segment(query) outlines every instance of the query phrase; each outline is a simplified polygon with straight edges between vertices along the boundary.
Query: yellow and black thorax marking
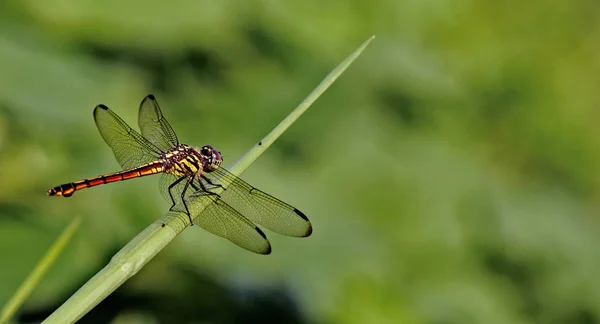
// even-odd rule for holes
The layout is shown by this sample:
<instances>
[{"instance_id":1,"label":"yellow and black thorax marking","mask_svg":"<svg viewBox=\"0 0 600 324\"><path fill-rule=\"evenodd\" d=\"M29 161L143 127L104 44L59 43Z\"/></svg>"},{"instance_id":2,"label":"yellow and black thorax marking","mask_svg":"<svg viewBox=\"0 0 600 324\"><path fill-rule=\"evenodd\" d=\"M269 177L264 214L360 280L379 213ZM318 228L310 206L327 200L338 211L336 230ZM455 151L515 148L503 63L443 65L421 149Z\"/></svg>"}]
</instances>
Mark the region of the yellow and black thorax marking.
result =
<instances>
[{"instance_id":1,"label":"yellow and black thorax marking","mask_svg":"<svg viewBox=\"0 0 600 324\"><path fill-rule=\"evenodd\" d=\"M203 168L203 164L201 158L195 153L193 148L182 144L175 147L164 154L163 159L165 163L165 172L181 177L182 176L188 176L198 174Z\"/></svg>"}]
</instances>

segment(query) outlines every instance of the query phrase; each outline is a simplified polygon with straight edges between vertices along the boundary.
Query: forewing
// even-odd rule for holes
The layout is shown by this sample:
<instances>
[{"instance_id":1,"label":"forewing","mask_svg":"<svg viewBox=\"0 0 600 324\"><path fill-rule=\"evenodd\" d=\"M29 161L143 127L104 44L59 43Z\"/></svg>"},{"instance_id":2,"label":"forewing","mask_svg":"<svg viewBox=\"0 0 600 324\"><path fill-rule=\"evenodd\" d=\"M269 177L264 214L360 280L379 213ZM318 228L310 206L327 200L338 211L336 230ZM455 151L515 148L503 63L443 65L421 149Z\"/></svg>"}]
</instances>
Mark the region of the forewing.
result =
<instances>
[{"instance_id":1,"label":"forewing","mask_svg":"<svg viewBox=\"0 0 600 324\"><path fill-rule=\"evenodd\" d=\"M103 105L98 105L94 110L94 118L98 129L101 135L104 140L112 150L116 159L123 169L128 169L157 160L161 152L156 146L149 142L134 130L117 115L107 107Z\"/></svg>"},{"instance_id":2,"label":"forewing","mask_svg":"<svg viewBox=\"0 0 600 324\"><path fill-rule=\"evenodd\" d=\"M216 196L201 192L190 196L190 200L199 197L198 199L206 199L209 204L199 216L193 222L212 234L222 237L243 248L250 251L261 254L271 254L271 246L265 234L255 225L226 203Z\"/></svg>"},{"instance_id":3,"label":"forewing","mask_svg":"<svg viewBox=\"0 0 600 324\"><path fill-rule=\"evenodd\" d=\"M176 134L168 122L163 116L157 101L153 95L149 95L140 103L138 121L142 136L161 150L166 151L179 144Z\"/></svg>"},{"instance_id":4,"label":"forewing","mask_svg":"<svg viewBox=\"0 0 600 324\"><path fill-rule=\"evenodd\" d=\"M304 214L292 206L252 186L229 172L224 168L220 168L210 173L204 173L214 184L227 183L231 183L221 195L221 199L243 215L251 221L260 225L274 232L288 236L301 237L306 237L312 234L312 227L310 222Z\"/></svg>"}]
</instances>

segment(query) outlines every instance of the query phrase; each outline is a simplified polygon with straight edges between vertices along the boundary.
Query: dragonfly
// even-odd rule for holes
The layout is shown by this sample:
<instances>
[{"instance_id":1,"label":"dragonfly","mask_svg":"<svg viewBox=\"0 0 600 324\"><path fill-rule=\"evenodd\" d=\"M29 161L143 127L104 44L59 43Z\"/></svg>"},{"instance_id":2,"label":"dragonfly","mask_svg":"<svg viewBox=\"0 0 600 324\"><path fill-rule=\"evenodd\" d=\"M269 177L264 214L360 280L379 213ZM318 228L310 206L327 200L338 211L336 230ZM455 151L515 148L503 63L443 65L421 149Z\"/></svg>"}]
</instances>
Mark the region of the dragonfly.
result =
<instances>
[{"instance_id":1,"label":"dragonfly","mask_svg":"<svg viewBox=\"0 0 600 324\"><path fill-rule=\"evenodd\" d=\"M172 204L169 210L184 212L189 218L190 226L197 225L211 233L224 238L245 249L260 254L271 254L271 245L265 234L256 224L260 225L274 232L291 237L309 237L312 232L312 226L305 214L292 206L252 186L223 167L223 155L211 145L205 145L199 148L180 143L176 134L163 115L155 97L151 94L143 99L139 107L138 122L141 133L133 129L115 113L106 106L101 104L95 107L93 114L98 131L113 153L123 170L117 172L59 185L48 190L47 195L53 196L71 197L76 191L100 185L162 173L159 183L159 189L164 198ZM207 207L193 220L190 211L190 202L195 199L203 199Z\"/></svg>"}]
</instances>

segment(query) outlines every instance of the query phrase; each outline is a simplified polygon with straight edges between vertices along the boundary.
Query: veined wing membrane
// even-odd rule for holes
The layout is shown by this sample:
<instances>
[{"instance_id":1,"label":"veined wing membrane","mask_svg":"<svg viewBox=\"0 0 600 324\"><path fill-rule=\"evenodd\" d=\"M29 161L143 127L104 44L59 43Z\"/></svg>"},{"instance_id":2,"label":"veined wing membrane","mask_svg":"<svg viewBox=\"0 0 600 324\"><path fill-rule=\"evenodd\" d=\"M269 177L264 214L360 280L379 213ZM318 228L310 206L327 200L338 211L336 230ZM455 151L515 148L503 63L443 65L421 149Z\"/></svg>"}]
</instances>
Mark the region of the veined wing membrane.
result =
<instances>
[{"instance_id":1,"label":"veined wing membrane","mask_svg":"<svg viewBox=\"0 0 600 324\"><path fill-rule=\"evenodd\" d=\"M257 227L233 208L216 196L201 191L189 196L190 201L198 197L198 199L207 199L208 206L204 210L194 221L195 224L203 228L213 234L222 237L243 248L256 253L263 254L271 254L271 246L265 234Z\"/></svg>"},{"instance_id":2,"label":"veined wing membrane","mask_svg":"<svg viewBox=\"0 0 600 324\"><path fill-rule=\"evenodd\" d=\"M222 200L228 204L251 221L279 234L296 237L306 237L312 234L312 227L310 222L304 214L292 206L250 185L241 179L232 174L224 168L219 168L214 171L204 175L215 184L230 183L226 190L220 194Z\"/></svg>"},{"instance_id":3,"label":"veined wing membrane","mask_svg":"<svg viewBox=\"0 0 600 324\"><path fill-rule=\"evenodd\" d=\"M123 169L129 169L157 160L161 152L160 149L145 139L138 132L134 130L116 114L107 107L103 105L98 105L94 110L94 119L98 129L103 139L113 151L115 157Z\"/></svg>"},{"instance_id":4,"label":"veined wing membrane","mask_svg":"<svg viewBox=\"0 0 600 324\"><path fill-rule=\"evenodd\" d=\"M140 105L138 117L138 121L142 136L162 151L166 151L179 144L176 134L170 125L164 117L161 111L157 101L153 95L147 95Z\"/></svg>"}]
</instances>

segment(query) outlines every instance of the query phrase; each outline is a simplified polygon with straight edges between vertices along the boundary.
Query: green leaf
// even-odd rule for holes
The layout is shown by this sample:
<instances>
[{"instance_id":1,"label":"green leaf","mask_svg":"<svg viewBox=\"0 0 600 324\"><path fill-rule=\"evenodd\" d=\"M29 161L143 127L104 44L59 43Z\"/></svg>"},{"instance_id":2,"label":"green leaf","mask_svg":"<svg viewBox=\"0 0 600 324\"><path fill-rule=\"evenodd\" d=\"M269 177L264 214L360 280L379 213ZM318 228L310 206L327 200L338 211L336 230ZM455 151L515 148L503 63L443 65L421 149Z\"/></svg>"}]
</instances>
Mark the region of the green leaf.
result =
<instances>
[{"instance_id":1,"label":"green leaf","mask_svg":"<svg viewBox=\"0 0 600 324\"><path fill-rule=\"evenodd\" d=\"M20 305L24 302L43 277L47 271L53 264L72 238L79 227L81 223L81 218L76 216L73 220L57 239L29 275L17 290L13 296L5 305L0 313L0 323L7 323L17 310Z\"/></svg>"}]
</instances>

